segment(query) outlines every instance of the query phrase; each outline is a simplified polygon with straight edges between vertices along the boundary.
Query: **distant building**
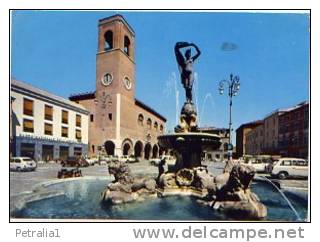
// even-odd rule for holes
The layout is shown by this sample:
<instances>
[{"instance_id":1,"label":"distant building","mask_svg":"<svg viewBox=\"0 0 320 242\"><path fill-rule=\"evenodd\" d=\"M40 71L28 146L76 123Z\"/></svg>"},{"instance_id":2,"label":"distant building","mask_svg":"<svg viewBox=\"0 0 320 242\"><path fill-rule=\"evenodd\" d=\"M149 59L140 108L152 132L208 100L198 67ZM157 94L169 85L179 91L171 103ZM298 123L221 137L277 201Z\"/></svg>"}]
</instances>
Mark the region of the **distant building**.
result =
<instances>
[{"instance_id":1,"label":"distant building","mask_svg":"<svg viewBox=\"0 0 320 242\"><path fill-rule=\"evenodd\" d=\"M246 133L245 144L245 154L250 155L277 155L295 157L308 158L309 113L309 102L302 102L295 106L285 109L280 109L273 112L265 117L261 124L253 128Z\"/></svg>"},{"instance_id":2,"label":"distant building","mask_svg":"<svg viewBox=\"0 0 320 242\"><path fill-rule=\"evenodd\" d=\"M15 98L11 96L10 99L10 119L9 136L9 140L10 150L10 154L9 152L10 158L11 158L13 154L14 149L15 151L14 143L13 126L13 117L12 119L13 115L12 104L14 102Z\"/></svg>"},{"instance_id":3,"label":"distant building","mask_svg":"<svg viewBox=\"0 0 320 242\"><path fill-rule=\"evenodd\" d=\"M309 102L303 102L287 110L286 112L279 116L279 152L281 156L295 157L304 158L308 158L308 148L309 126Z\"/></svg>"},{"instance_id":4,"label":"distant building","mask_svg":"<svg viewBox=\"0 0 320 242\"><path fill-rule=\"evenodd\" d=\"M135 98L136 79L135 76L136 65L135 60L135 33L132 28L121 15L115 15L99 20L98 26L98 47L96 55L96 90L92 92L69 96L71 101L81 104L90 112L89 133L89 151L90 155L96 155L102 150L111 155L131 155L148 159L152 157L158 157L161 152L159 147L157 137L165 132L166 118L152 108ZM157 94L154 96L161 101L161 95Z\"/></svg>"},{"instance_id":5,"label":"distant building","mask_svg":"<svg viewBox=\"0 0 320 242\"><path fill-rule=\"evenodd\" d=\"M207 127L202 127L204 128L199 128L199 131L202 132L214 134L219 136L220 138L221 145L218 150L212 151L205 151L204 154L206 160L218 161L222 161L227 159L228 157L228 153L227 146L229 142L229 130L225 128Z\"/></svg>"},{"instance_id":6,"label":"distant building","mask_svg":"<svg viewBox=\"0 0 320 242\"><path fill-rule=\"evenodd\" d=\"M263 121L260 120L252 122L243 124L236 130L236 157L240 157L244 155L248 154L246 150L246 137L249 132L256 127L263 124Z\"/></svg>"},{"instance_id":7,"label":"distant building","mask_svg":"<svg viewBox=\"0 0 320 242\"><path fill-rule=\"evenodd\" d=\"M246 138L245 147L246 145L246 154L255 155L259 155L263 154L264 138L264 125L262 124L260 124L247 133Z\"/></svg>"},{"instance_id":8,"label":"distant building","mask_svg":"<svg viewBox=\"0 0 320 242\"><path fill-rule=\"evenodd\" d=\"M68 100L32 86L21 81L11 80L11 106L12 110L11 117L11 126L12 152L14 156L26 156L31 157L37 160L43 160L62 159L68 156L79 155L83 155L87 154L88 142L88 116L89 112L82 106Z\"/></svg>"},{"instance_id":9,"label":"distant building","mask_svg":"<svg viewBox=\"0 0 320 242\"><path fill-rule=\"evenodd\" d=\"M263 150L264 154L274 155L279 154L278 147L279 126L279 115L283 114L285 111L279 109L266 116L263 121L264 129L264 141Z\"/></svg>"}]
</instances>

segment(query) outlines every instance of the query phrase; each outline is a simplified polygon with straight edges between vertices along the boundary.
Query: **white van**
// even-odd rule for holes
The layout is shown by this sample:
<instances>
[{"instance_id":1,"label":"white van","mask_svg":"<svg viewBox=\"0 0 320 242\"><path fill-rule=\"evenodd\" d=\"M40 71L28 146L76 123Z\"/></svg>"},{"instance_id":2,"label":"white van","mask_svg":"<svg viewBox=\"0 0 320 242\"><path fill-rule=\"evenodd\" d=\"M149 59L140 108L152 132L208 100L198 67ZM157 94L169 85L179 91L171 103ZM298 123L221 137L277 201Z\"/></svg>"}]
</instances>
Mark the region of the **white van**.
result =
<instances>
[{"instance_id":1,"label":"white van","mask_svg":"<svg viewBox=\"0 0 320 242\"><path fill-rule=\"evenodd\" d=\"M266 166L269 164L265 162L261 159L249 159L249 160L240 162L245 165L254 167L257 173L264 173L266 169Z\"/></svg>"},{"instance_id":2,"label":"white van","mask_svg":"<svg viewBox=\"0 0 320 242\"><path fill-rule=\"evenodd\" d=\"M284 179L288 177L304 177L304 178L308 177L308 163L306 160L299 158L280 158L279 160L274 163L272 168L271 175L280 179Z\"/></svg>"},{"instance_id":3,"label":"white van","mask_svg":"<svg viewBox=\"0 0 320 242\"><path fill-rule=\"evenodd\" d=\"M37 164L35 161L28 157L12 157L10 160L10 170L15 171L33 171L36 169L37 165Z\"/></svg>"}]
</instances>

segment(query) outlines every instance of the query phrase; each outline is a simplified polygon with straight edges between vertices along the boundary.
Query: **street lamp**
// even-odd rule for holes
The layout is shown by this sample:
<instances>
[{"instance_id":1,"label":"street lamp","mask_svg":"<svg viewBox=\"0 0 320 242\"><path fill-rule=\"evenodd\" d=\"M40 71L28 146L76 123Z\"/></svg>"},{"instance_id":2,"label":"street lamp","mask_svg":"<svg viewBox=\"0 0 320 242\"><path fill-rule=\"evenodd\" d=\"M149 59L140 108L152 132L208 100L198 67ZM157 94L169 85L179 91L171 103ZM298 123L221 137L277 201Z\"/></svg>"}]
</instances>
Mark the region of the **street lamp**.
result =
<instances>
[{"instance_id":1,"label":"street lamp","mask_svg":"<svg viewBox=\"0 0 320 242\"><path fill-rule=\"evenodd\" d=\"M236 75L230 74L230 80L224 80L220 81L219 86L219 91L220 95L223 95L224 91L224 87L225 83L228 87L229 105L229 136L228 155L228 160L231 160L232 158L232 143L231 139L232 123L232 112L231 114L232 108L232 97L237 95L240 89L240 77Z\"/></svg>"}]
</instances>

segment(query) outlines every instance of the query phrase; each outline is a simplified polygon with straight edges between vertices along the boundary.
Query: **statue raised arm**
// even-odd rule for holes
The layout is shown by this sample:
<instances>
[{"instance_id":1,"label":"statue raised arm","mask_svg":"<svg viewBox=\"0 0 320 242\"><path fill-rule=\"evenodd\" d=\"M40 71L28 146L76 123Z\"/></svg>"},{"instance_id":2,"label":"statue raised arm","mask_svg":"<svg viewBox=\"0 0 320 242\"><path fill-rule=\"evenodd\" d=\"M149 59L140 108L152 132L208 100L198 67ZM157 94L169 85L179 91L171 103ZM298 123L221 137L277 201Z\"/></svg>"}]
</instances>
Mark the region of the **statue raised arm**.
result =
<instances>
[{"instance_id":1,"label":"statue raised arm","mask_svg":"<svg viewBox=\"0 0 320 242\"><path fill-rule=\"evenodd\" d=\"M197 45L196 45L192 43L191 46L192 46L196 49L197 53L192 57L193 62L194 61L200 56L201 52Z\"/></svg>"},{"instance_id":2,"label":"statue raised arm","mask_svg":"<svg viewBox=\"0 0 320 242\"><path fill-rule=\"evenodd\" d=\"M181 81L186 91L186 96L187 102L192 102L192 88L194 80L193 66L193 62L199 57L201 53L199 49L194 43L182 42L177 42L174 49L175 51L176 59L178 64L181 77ZM184 56L182 55L181 50L182 48L186 48L187 47L194 47L197 53L192 57L191 56L191 48L188 48L185 52Z\"/></svg>"}]
</instances>

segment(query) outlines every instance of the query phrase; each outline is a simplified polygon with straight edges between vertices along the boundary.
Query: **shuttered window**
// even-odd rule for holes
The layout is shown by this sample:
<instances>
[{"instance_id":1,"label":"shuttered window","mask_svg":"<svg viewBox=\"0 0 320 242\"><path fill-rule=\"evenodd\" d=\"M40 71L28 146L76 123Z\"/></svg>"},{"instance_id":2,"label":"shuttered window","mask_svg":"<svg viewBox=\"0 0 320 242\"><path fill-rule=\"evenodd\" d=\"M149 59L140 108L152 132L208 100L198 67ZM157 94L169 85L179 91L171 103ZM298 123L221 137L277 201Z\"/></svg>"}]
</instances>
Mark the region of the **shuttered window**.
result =
<instances>
[{"instance_id":1,"label":"shuttered window","mask_svg":"<svg viewBox=\"0 0 320 242\"><path fill-rule=\"evenodd\" d=\"M45 120L49 120L52 121L53 119L53 107L48 105L45 105Z\"/></svg>"},{"instance_id":2,"label":"shuttered window","mask_svg":"<svg viewBox=\"0 0 320 242\"><path fill-rule=\"evenodd\" d=\"M62 123L67 124L68 124L68 111L62 110Z\"/></svg>"},{"instance_id":3,"label":"shuttered window","mask_svg":"<svg viewBox=\"0 0 320 242\"><path fill-rule=\"evenodd\" d=\"M23 130L24 132L28 132L33 133L34 131L34 127L33 120L24 119L23 122Z\"/></svg>"},{"instance_id":4,"label":"shuttered window","mask_svg":"<svg viewBox=\"0 0 320 242\"><path fill-rule=\"evenodd\" d=\"M81 127L81 115L78 115L77 113L76 118L76 125L77 127Z\"/></svg>"},{"instance_id":5,"label":"shuttered window","mask_svg":"<svg viewBox=\"0 0 320 242\"><path fill-rule=\"evenodd\" d=\"M53 128L52 124L45 123L44 127L44 131L45 135L53 135Z\"/></svg>"},{"instance_id":6,"label":"shuttered window","mask_svg":"<svg viewBox=\"0 0 320 242\"><path fill-rule=\"evenodd\" d=\"M81 130L76 130L76 137L77 141L79 141L80 142L82 137L81 136Z\"/></svg>"},{"instance_id":7,"label":"shuttered window","mask_svg":"<svg viewBox=\"0 0 320 242\"><path fill-rule=\"evenodd\" d=\"M23 114L26 115L33 116L33 101L28 99L26 99L24 98L23 110Z\"/></svg>"},{"instance_id":8,"label":"shuttered window","mask_svg":"<svg viewBox=\"0 0 320 242\"><path fill-rule=\"evenodd\" d=\"M62 127L61 131L61 135L62 137L66 137L67 139L68 135L68 128L66 127Z\"/></svg>"}]
</instances>

